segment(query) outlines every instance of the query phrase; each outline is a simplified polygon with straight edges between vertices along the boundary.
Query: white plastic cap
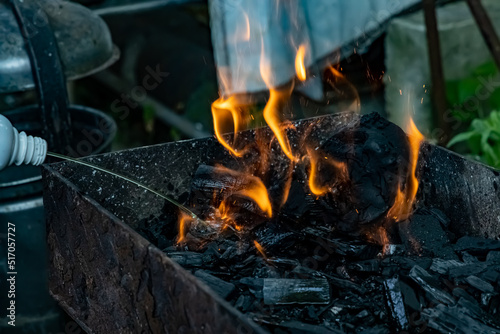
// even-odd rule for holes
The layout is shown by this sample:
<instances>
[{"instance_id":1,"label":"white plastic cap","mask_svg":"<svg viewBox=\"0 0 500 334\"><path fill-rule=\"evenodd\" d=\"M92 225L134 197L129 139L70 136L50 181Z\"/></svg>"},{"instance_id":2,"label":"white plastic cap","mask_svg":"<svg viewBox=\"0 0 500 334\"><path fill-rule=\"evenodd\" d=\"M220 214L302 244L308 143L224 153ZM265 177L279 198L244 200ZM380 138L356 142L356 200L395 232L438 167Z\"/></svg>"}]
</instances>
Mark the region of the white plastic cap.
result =
<instances>
[{"instance_id":1,"label":"white plastic cap","mask_svg":"<svg viewBox=\"0 0 500 334\"><path fill-rule=\"evenodd\" d=\"M12 125L8 119L2 115L0 115L0 170L13 164L19 165L24 164L29 164L37 166L44 162L47 154L47 143L44 139L37 137L29 136L24 132L19 133Z\"/></svg>"}]
</instances>

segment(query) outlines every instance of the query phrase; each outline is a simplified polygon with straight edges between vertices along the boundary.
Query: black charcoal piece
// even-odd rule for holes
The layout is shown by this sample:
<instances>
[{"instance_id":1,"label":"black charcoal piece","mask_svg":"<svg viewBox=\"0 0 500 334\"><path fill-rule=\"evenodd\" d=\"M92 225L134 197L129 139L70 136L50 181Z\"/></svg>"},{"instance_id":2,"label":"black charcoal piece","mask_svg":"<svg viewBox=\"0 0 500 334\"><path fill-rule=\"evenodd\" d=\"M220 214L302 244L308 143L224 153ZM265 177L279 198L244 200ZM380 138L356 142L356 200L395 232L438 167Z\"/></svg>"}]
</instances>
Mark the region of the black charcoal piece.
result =
<instances>
[{"instance_id":1,"label":"black charcoal piece","mask_svg":"<svg viewBox=\"0 0 500 334\"><path fill-rule=\"evenodd\" d=\"M466 334L475 333L494 334L498 333L498 329L494 327L491 327L476 319L465 309L458 305L452 306L447 306L443 304L439 304L434 308L425 309L422 313L422 318L426 320L427 326L442 333L447 333Z\"/></svg>"},{"instance_id":2,"label":"black charcoal piece","mask_svg":"<svg viewBox=\"0 0 500 334\"><path fill-rule=\"evenodd\" d=\"M248 287L249 291L256 297L259 298L263 298L263 292L264 280L261 278L245 277L241 279L240 278L240 283Z\"/></svg>"},{"instance_id":3,"label":"black charcoal piece","mask_svg":"<svg viewBox=\"0 0 500 334\"><path fill-rule=\"evenodd\" d=\"M266 278L264 281L263 293L264 299L264 303L268 305L293 304L328 304L330 301L330 290L328 281L325 279L280 279Z\"/></svg>"},{"instance_id":4,"label":"black charcoal piece","mask_svg":"<svg viewBox=\"0 0 500 334\"><path fill-rule=\"evenodd\" d=\"M500 267L498 268L489 268L484 272L480 274L480 278L481 278L493 284L498 285L500 284Z\"/></svg>"},{"instance_id":5,"label":"black charcoal piece","mask_svg":"<svg viewBox=\"0 0 500 334\"><path fill-rule=\"evenodd\" d=\"M454 246L455 251L468 251L476 253L485 253L491 250L500 250L500 241L498 240L486 239L478 237L465 236L460 238Z\"/></svg>"},{"instance_id":6,"label":"black charcoal piece","mask_svg":"<svg viewBox=\"0 0 500 334\"><path fill-rule=\"evenodd\" d=\"M459 260L449 243L449 240L441 225L440 220L433 215L428 209L418 209L411 217L411 218L398 224L399 230L399 234L406 247L407 251L413 254L424 255L428 255L445 259L452 259Z\"/></svg>"},{"instance_id":7,"label":"black charcoal piece","mask_svg":"<svg viewBox=\"0 0 500 334\"><path fill-rule=\"evenodd\" d=\"M235 289L235 284L229 283L202 270L197 270L194 274L197 278L204 282L207 285L215 292L224 299L228 297Z\"/></svg>"},{"instance_id":8,"label":"black charcoal piece","mask_svg":"<svg viewBox=\"0 0 500 334\"><path fill-rule=\"evenodd\" d=\"M486 261L486 262L491 263L500 264L500 251L490 251L487 256Z\"/></svg>"},{"instance_id":9,"label":"black charcoal piece","mask_svg":"<svg viewBox=\"0 0 500 334\"><path fill-rule=\"evenodd\" d=\"M408 167L409 155L409 144L406 134L398 127L386 121L376 112L362 117L358 126L348 127L334 134L330 138L320 145L317 154L328 159L319 159L317 166L321 172L316 178L317 183L336 187L337 192L330 192L319 200L327 212L331 212L331 223L343 232L352 233L358 233L362 225L371 224L377 220L385 217L389 208L393 205L399 185L405 184ZM329 163L333 160L347 164L348 177L343 176L339 171L338 165Z\"/></svg>"},{"instance_id":10,"label":"black charcoal piece","mask_svg":"<svg viewBox=\"0 0 500 334\"><path fill-rule=\"evenodd\" d=\"M308 324L297 321L286 321L279 324L279 327L286 329L292 333L309 334L341 334L344 332L336 330L328 329L322 326Z\"/></svg>"},{"instance_id":11,"label":"black charcoal piece","mask_svg":"<svg viewBox=\"0 0 500 334\"><path fill-rule=\"evenodd\" d=\"M409 275L433 300L449 305L456 303L451 295L444 291L439 287L437 282L435 278L422 268L418 266L414 266L411 270Z\"/></svg>"},{"instance_id":12,"label":"black charcoal piece","mask_svg":"<svg viewBox=\"0 0 500 334\"><path fill-rule=\"evenodd\" d=\"M400 280L399 283L401 291L403 295L403 299L406 306L411 310L420 312L421 310L421 305L414 290L414 289L404 282Z\"/></svg>"},{"instance_id":13,"label":"black charcoal piece","mask_svg":"<svg viewBox=\"0 0 500 334\"><path fill-rule=\"evenodd\" d=\"M437 258L436 258L432 260L432 266L431 264L430 270L444 275L449 273L450 269L454 268L458 268L467 264L464 263L456 260L445 260Z\"/></svg>"},{"instance_id":14,"label":"black charcoal piece","mask_svg":"<svg viewBox=\"0 0 500 334\"><path fill-rule=\"evenodd\" d=\"M477 275L486 271L488 266L484 263L474 263L472 264L466 264L462 266L457 267L453 267L449 269L448 274L453 278L464 278L471 275Z\"/></svg>"},{"instance_id":15,"label":"black charcoal piece","mask_svg":"<svg viewBox=\"0 0 500 334\"><path fill-rule=\"evenodd\" d=\"M463 298L473 303L477 304L477 302L468 292L461 288L457 287L458 288L453 289L452 294L453 292L453 296L454 296L458 299Z\"/></svg>"},{"instance_id":16,"label":"black charcoal piece","mask_svg":"<svg viewBox=\"0 0 500 334\"><path fill-rule=\"evenodd\" d=\"M494 287L489 283L475 276L470 275L472 276L469 276L465 279L470 285L479 290L483 292L489 293L493 293L494 291Z\"/></svg>"},{"instance_id":17,"label":"black charcoal piece","mask_svg":"<svg viewBox=\"0 0 500 334\"><path fill-rule=\"evenodd\" d=\"M179 264L184 267L199 267L203 266L203 257L204 255L199 253L193 252L185 251L183 252L167 252L168 257L169 257L173 260Z\"/></svg>"},{"instance_id":18,"label":"black charcoal piece","mask_svg":"<svg viewBox=\"0 0 500 334\"><path fill-rule=\"evenodd\" d=\"M406 330L408 327L408 320L406 314L403 297L400 286L398 278L391 278L384 281L384 286L387 300L387 304L391 315L394 321L397 323L399 330Z\"/></svg>"},{"instance_id":19,"label":"black charcoal piece","mask_svg":"<svg viewBox=\"0 0 500 334\"><path fill-rule=\"evenodd\" d=\"M358 272L371 273L375 273L379 272L380 266L380 260L376 259L371 259L373 260L367 260L358 262L354 262L347 265L347 269Z\"/></svg>"}]
</instances>

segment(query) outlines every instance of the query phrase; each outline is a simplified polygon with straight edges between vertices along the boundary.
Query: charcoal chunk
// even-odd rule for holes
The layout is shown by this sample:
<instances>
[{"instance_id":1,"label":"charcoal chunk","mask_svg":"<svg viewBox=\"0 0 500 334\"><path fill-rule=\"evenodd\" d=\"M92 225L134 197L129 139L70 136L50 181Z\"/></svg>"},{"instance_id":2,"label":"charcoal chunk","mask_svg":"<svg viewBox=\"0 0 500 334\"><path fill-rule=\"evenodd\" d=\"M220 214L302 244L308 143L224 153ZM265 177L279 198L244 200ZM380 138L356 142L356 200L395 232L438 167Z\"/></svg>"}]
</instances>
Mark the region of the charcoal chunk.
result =
<instances>
[{"instance_id":1,"label":"charcoal chunk","mask_svg":"<svg viewBox=\"0 0 500 334\"><path fill-rule=\"evenodd\" d=\"M464 263L456 260L445 260L437 258L436 258L432 260L432 264L430 268L431 271L437 272L444 275L449 273L450 269L454 268L458 268L467 264Z\"/></svg>"},{"instance_id":2,"label":"charcoal chunk","mask_svg":"<svg viewBox=\"0 0 500 334\"><path fill-rule=\"evenodd\" d=\"M179 264L184 267L199 267L203 266L203 257L204 255L199 253L193 252L186 251L182 252L168 252L167 255L173 260Z\"/></svg>"},{"instance_id":3,"label":"charcoal chunk","mask_svg":"<svg viewBox=\"0 0 500 334\"><path fill-rule=\"evenodd\" d=\"M483 292L489 293L493 293L494 292L494 288L493 287L490 283L486 282L479 278L473 275L469 276L465 279L470 285L479 290Z\"/></svg>"},{"instance_id":4,"label":"charcoal chunk","mask_svg":"<svg viewBox=\"0 0 500 334\"><path fill-rule=\"evenodd\" d=\"M264 303L268 305L293 304L328 304L330 301L330 291L328 281L325 279L266 279L264 281L263 293L264 299Z\"/></svg>"},{"instance_id":5,"label":"charcoal chunk","mask_svg":"<svg viewBox=\"0 0 500 334\"><path fill-rule=\"evenodd\" d=\"M330 221L340 230L347 233L354 233L359 232L360 227L374 222L384 217L394 202L399 185L404 185L408 169L409 153L409 143L405 133L398 127L382 118L379 114L373 113L361 117L359 126L347 127L332 136L321 145L317 151L318 155L329 159L319 159L317 168L322 171L318 176L317 183L335 187L338 191L329 193L319 201L331 215ZM339 177L339 168L334 164L330 164L331 160L347 164L348 178Z\"/></svg>"},{"instance_id":6,"label":"charcoal chunk","mask_svg":"<svg viewBox=\"0 0 500 334\"><path fill-rule=\"evenodd\" d=\"M465 236L460 238L454 246L455 251L469 251L474 252L485 253L491 250L500 250L500 241L498 240L486 239L478 237Z\"/></svg>"},{"instance_id":7,"label":"charcoal chunk","mask_svg":"<svg viewBox=\"0 0 500 334\"><path fill-rule=\"evenodd\" d=\"M392 317L398 325L399 330L406 330L408 327L408 320L406 314L402 293L398 278L392 278L384 281L384 286L386 294L388 308L390 309Z\"/></svg>"},{"instance_id":8,"label":"charcoal chunk","mask_svg":"<svg viewBox=\"0 0 500 334\"><path fill-rule=\"evenodd\" d=\"M449 243L448 235L444 231L439 220L428 209L419 209L413 214L411 218L398 224L399 228L399 234L409 253L424 255L446 259L459 260Z\"/></svg>"},{"instance_id":9,"label":"charcoal chunk","mask_svg":"<svg viewBox=\"0 0 500 334\"><path fill-rule=\"evenodd\" d=\"M193 274L211 288L215 292L224 299L231 295L231 294L235 289L235 284L229 283L202 270L198 270Z\"/></svg>"},{"instance_id":10,"label":"charcoal chunk","mask_svg":"<svg viewBox=\"0 0 500 334\"><path fill-rule=\"evenodd\" d=\"M434 300L444 304L451 305L455 303L453 297L439 287L434 277L422 268L418 266L414 266L411 270L409 276Z\"/></svg>"}]
</instances>

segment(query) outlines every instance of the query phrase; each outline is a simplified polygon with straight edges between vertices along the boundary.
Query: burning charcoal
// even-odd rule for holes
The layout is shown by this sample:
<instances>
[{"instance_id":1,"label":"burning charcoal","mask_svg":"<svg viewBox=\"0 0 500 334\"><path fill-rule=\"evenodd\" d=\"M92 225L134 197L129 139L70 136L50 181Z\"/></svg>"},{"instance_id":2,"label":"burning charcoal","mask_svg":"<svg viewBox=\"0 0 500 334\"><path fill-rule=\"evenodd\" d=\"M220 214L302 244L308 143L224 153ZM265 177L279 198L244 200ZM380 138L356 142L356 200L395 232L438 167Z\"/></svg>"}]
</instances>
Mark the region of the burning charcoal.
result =
<instances>
[{"instance_id":1,"label":"burning charcoal","mask_svg":"<svg viewBox=\"0 0 500 334\"><path fill-rule=\"evenodd\" d=\"M500 250L500 240L494 240L468 236L463 236L465 237L460 238L454 246L455 251L469 251L475 253L485 253L491 250Z\"/></svg>"},{"instance_id":2,"label":"burning charcoal","mask_svg":"<svg viewBox=\"0 0 500 334\"><path fill-rule=\"evenodd\" d=\"M265 224L255 230L255 238L263 248L267 251L271 253L284 250L294 245L299 241L303 239L301 235L296 233L283 223L271 222L272 223Z\"/></svg>"},{"instance_id":3,"label":"burning charcoal","mask_svg":"<svg viewBox=\"0 0 500 334\"><path fill-rule=\"evenodd\" d=\"M453 297L446 292L440 289L437 282L433 276L419 266L414 266L411 270L409 275L433 300L449 305L456 303Z\"/></svg>"},{"instance_id":4,"label":"burning charcoal","mask_svg":"<svg viewBox=\"0 0 500 334\"><path fill-rule=\"evenodd\" d=\"M486 293L493 293L494 289L492 285L475 276L470 275L472 276L469 276L465 279L470 285L479 290Z\"/></svg>"},{"instance_id":5,"label":"burning charcoal","mask_svg":"<svg viewBox=\"0 0 500 334\"><path fill-rule=\"evenodd\" d=\"M254 201L248 198L248 192L252 190L265 190L265 187L260 179L248 174L228 169L224 167L214 167L200 164L192 180L191 187L190 202L192 207L199 212L202 217L208 216L213 214L214 208L220 208L221 203L224 202L226 211L229 211L233 220L247 224L251 228L265 221L272 214L266 210L271 210L270 205L264 210ZM262 198L256 198L257 201Z\"/></svg>"},{"instance_id":6,"label":"burning charcoal","mask_svg":"<svg viewBox=\"0 0 500 334\"><path fill-rule=\"evenodd\" d=\"M198 270L193 274L206 284L220 296L225 299L235 290L234 284L226 282L221 279L214 276L202 270Z\"/></svg>"},{"instance_id":7,"label":"burning charcoal","mask_svg":"<svg viewBox=\"0 0 500 334\"><path fill-rule=\"evenodd\" d=\"M263 296L264 294L264 303L268 305L293 304L328 304L330 301L330 291L328 281L325 279L264 279Z\"/></svg>"},{"instance_id":8,"label":"burning charcoal","mask_svg":"<svg viewBox=\"0 0 500 334\"><path fill-rule=\"evenodd\" d=\"M399 330L406 330L408 327L408 321L405 310L403 299L403 297L399 283L399 278L392 278L384 281L384 286L386 294L388 305L391 312L392 317L398 325Z\"/></svg>"},{"instance_id":9,"label":"burning charcoal","mask_svg":"<svg viewBox=\"0 0 500 334\"><path fill-rule=\"evenodd\" d=\"M319 200L326 210L331 211L332 222L339 230L350 233L358 233L361 225L370 224L384 217L389 209L394 203L399 186L405 184L408 167L409 155L409 144L405 133L397 126L385 120L377 112L361 117L359 126L349 127L335 134L321 145L317 151L319 157L317 166L320 171L316 181L318 184L332 186L332 180L340 182L336 187L339 191L329 193ZM331 160L346 164L349 177L339 180L338 175L339 171L334 164L329 163Z\"/></svg>"},{"instance_id":10,"label":"burning charcoal","mask_svg":"<svg viewBox=\"0 0 500 334\"><path fill-rule=\"evenodd\" d=\"M450 269L453 268L457 268L466 265L465 263L459 261L453 260L445 260L437 258L436 258L432 260L432 264L430 268L431 271L437 272L444 275L449 273Z\"/></svg>"},{"instance_id":11,"label":"burning charcoal","mask_svg":"<svg viewBox=\"0 0 500 334\"><path fill-rule=\"evenodd\" d=\"M399 234L405 245L407 250L411 253L421 255L428 255L441 258L458 260L458 258L449 244L448 238L446 234L443 230L440 222L428 209L420 209L415 212L411 218L398 224L399 228Z\"/></svg>"},{"instance_id":12,"label":"burning charcoal","mask_svg":"<svg viewBox=\"0 0 500 334\"><path fill-rule=\"evenodd\" d=\"M173 260L179 264L184 267L201 267L203 264L203 254L192 252L185 251L183 252L168 252L167 255Z\"/></svg>"}]
</instances>

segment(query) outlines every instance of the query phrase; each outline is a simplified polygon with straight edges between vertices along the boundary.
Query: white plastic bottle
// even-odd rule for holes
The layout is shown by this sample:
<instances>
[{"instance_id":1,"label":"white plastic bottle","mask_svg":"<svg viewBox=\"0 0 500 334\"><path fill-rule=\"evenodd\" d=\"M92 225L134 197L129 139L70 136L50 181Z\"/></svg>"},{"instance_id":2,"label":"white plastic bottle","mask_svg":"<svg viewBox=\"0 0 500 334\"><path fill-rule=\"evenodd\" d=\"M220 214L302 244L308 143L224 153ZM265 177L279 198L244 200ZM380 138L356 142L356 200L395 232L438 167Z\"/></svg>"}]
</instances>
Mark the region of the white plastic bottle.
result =
<instances>
[{"instance_id":1,"label":"white plastic bottle","mask_svg":"<svg viewBox=\"0 0 500 334\"><path fill-rule=\"evenodd\" d=\"M47 154L47 143L43 138L29 136L24 132L19 133L16 128L14 128L9 120L1 114L0 116L0 171L9 166L15 163L16 165L29 164L37 166L43 163Z\"/></svg>"}]
</instances>

